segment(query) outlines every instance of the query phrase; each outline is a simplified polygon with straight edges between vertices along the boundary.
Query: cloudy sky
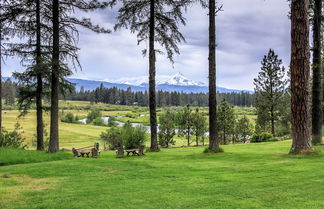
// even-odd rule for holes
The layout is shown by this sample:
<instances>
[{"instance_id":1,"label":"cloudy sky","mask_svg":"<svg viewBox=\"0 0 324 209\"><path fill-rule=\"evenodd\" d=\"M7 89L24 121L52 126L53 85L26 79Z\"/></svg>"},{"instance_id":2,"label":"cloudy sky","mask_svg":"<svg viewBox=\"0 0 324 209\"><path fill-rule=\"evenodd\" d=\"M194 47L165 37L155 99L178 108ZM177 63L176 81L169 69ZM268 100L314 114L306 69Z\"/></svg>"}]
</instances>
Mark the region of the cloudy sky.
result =
<instances>
[{"instance_id":1,"label":"cloudy sky","mask_svg":"<svg viewBox=\"0 0 324 209\"><path fill-rule=\"evenodd\" d=\"M287 15L289 10L287 1L283 0L223 0L218 4L223 4L223 11L218 14L217 19L217 85L229 88L253 90L253 80L257 75L262 57L268 52L269 48L273 48L283 60L285 67L289 64L290 38L290 23ZM99 35L83 29L80 32L80 59L83 67L82 71L75 72L73 77L96 80L106 80L111 81L148 75L148 60L142 56L141 50L147 46L146 42L138 47L135 35L126 30L122 30L111 34ZM208 20L207 11L194 4L187 12L187 25L180 28L186 38L186 42L180 45L181 54L175 57L175 63L173 66L164 56L158 56L157 75L172 75L180 72L189 78L198 81L207 82L208 70ZM108 10L94 13L87 13L83 15L92 18L93 22L98 23L106 27L112 28L115 22L116 12ZM12 71L22 71L18 61L10 58L3 67L5 76L10 76Z\"/></svg>"}]
</instances>

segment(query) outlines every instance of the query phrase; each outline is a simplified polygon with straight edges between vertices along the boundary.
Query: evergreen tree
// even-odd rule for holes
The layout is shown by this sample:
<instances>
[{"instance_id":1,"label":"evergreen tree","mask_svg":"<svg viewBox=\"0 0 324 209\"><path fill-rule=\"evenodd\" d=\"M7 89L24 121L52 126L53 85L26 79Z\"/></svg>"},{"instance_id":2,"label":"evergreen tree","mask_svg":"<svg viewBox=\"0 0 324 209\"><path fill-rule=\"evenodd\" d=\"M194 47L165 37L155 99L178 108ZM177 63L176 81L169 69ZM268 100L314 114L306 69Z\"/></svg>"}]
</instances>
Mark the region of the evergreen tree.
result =
<instances>
[{"instance_id":1,"label":"evergreen tree","mask_svg":"<svg viewBox=\"0 0 324 209\"><path fill-rule=\"evenodd\" d=\"M219 137L223 140L223 144L226 144L228 136L233 135L233 134L235 130L235 115L233 106L229 105L224 99L218 107L218 116L217 114L218 120L218 125L217 123Z\"/></svg>"},{"instance_id":2,"label":"evergreen tree","mask_svg":"<svg viewBox=\"0 0 324 209\"><path fill-rule=\"evenodd\" d=\"M217 152L220 151L219 146L218 135L217 130L217 115L216 80L216 19L216 0L209 0L208 9L209 7L209 64L209 151L213 152Z\"/></svg>"},{"instance_id":3,"label":"evergreen tree","mask_svg":"<svg viewBox=\"0 0 324 209\"><path fill-rule=\"evenodd\" d=\"M323 16L322 13L322 0L314 0L313 11L313 66L312 64L313 72L312 95L312 140L313 144L320 144L322 141L322 119L323 121L322 115L321 104L322 100L321 96L322 88L321 90L322 68L322 61L321 57L322 49L322 39L321 29Z\"/></svg>"},{"instance_id":4,"label":"evergreen tree","mask_svg":"<svg viewBox=\"0 0 324 209\"><path fill-rule=\"evenodd\" d=\"M172 112L168 110L167 111L160 115L159 119L160 123L159 130L159 144L163 147L167 147L171 144L175 144L175 142L173 138L176 134L176 115Z\"/></svg>"},{"instance_id":5,"label":"evergreen tree","mask_svg":"<svg viewBox=\"0 0 324 209\"><path fill-rule=\"evenodd\" d=\"M270 49L267 55L263 59L261 63L261 71L258 76L258 77L254 79L255 91L256 97L255 104L257 111L258 117L257 121L260 126L266 129L267 123L270 123L271 131L274 136L275 134L275 124L278 119L280 106L282 103L283 96L285 92L287 81L285 78L285 69L282 65L282 60L277 58L278 57L272 49Z\"/></svg>"},{"instance_id":6,"label":"evergreen tree","mask_svg":"<svg viewBox=\"0 0 324 209\"><path fill-rule=\"evenodd\" d=\"M185 24L182 12L182 7L185 6L186 1L176 0L170 0L166 1L162 0L146 0L142 1L132 0L122 0L122 7L119 9L118 22L115 27L116 29L124 27L129 28L133 33L137 32L138 43L148 40L149 42L149 100L151 135L151 144L150 151L158 151L157 130L156 101L155 79L156 73L156 52L161 52L155 49L155 43L158 43L165 48L168 58L173 62L174 53L179 54L178 42L184 41L184 37L179 31L178 24ZM146 54L147 50L146 49L142 52Z\"/></svg>"},{"instance_id":7,"label":"evergreen tree","mask_svg":"<svg viewBox=\"0 0 324 209\"><path fill-rule=\"evenodd\" d=\"M295 154L299 153L303 153L308 150L311 146L309 123L309 85L310 63L309 58L309 15L308 11L309 5L309 0L292 0L291 3L291 61L290 65L291 79L291 97L292 121L293 143L290 152Z\"/></svg>"},{"instance_id":8,"label":"evergreen tree","mask_svg":"<svg viewBox=\"0 0 324 209\"><path fill-rule=\"evenodd\" d=\"M243 117L238 120L236 127L236 131L241 141L242 140L244 144L247 140L247 138L252 136L253 132L253 126L248 118L244 115Z\"/></svg>"},{"instance_id":9,"label":"evergreen tree","mask_svg":"<svg viewBox=\"0 0 324 209\"><path fill-rule=\"evenodd\" d=\"M43 133L43 108L42 101L44 93L44 89L49 87L47 77L48 79L50 56L49 58L50 50L50 45L48 44L51 34L51 28L47 26L49 23L47 16L49 1L43 1L37 0L35 1L27 0L12 2L7 12L11 14L15 14L14 23L14 28L13 32L16 37L22 37L27 41L9 44L9 50L12 55L17 55L21 57L21 63L28 68L22 73L14 73L14 77L18 79L20 84L19 97L18 101L19 109L22 110L22 115L26 114L32 103L36 102L37 128L37 150L44 150ZM20 8L18 12L16 8Z\"/></svg>"},{"instance_id":10,"label":"evergreen tree","mask_svg":"<svg viewBox=\"0 0 324 209\"><path fill-rule=\"evenodd\" d=\"M196 108L196 110L192 115L192 132L194 136L195 134L196 140L196 144L198 147L199 143L199 137L204 137L205 132L208 130L207 122L205 117L203 113L200 110L199 112L199 108Z\"/></svg>"},{"instance_id":11,"label":"evergreen tree","mask_svg":"<svg viewBox=\"0 0 324 209\"><path fill-rule=\"evenodd\" d=\"M177 120L179 132L180 135L187 136L187 145L190 146L190 136L192 132L193 124L193 116L192 111L190 107L190 105L186 105L182 110L178 112Z\"/></svg>"},{"instance_id":12,"label":"evergreen tree","mask_svg":"<svg viewBox=\"0 0 324 209\"><path fill-rule=\"evenodd\" d=\"M62 86L62 80L71 72L68 66L68 62L73 62L79 65L78 56L75 52L79 49L76 47L78 32L77 26L81 26L89 29L97 33L110 33L110 30L102 28L97 25L93 25L90 19L86 18L80 19L71 16L77 10L86 11L91 11L108 7L111 3L107 2L99 2L96 0L91 0L87 1L81 0L72 1L68 0L53 0L51 7L53 31L52 40L53 42L52 57L51 85L51 111L49 152L57 152L59 149L59 140L58 117L58 108L59 92L62 87L66 87L64 82ZM62 29L67 29L62 32Z\"/></svg>"},{"instance_id":13,"label":"evergreen tree","mask_svg":"<svg viewBox=\"0 0 324 209\"><path fill-rule=\"evenodd\" d=\"M3 88L4 86L5 92L4 90L4 94L3 97L4 95L5 104L8 105L13 105L15 102L15 84L11 81L12 80L8 78L4 83Z\"/></svg>"}]
</instances>

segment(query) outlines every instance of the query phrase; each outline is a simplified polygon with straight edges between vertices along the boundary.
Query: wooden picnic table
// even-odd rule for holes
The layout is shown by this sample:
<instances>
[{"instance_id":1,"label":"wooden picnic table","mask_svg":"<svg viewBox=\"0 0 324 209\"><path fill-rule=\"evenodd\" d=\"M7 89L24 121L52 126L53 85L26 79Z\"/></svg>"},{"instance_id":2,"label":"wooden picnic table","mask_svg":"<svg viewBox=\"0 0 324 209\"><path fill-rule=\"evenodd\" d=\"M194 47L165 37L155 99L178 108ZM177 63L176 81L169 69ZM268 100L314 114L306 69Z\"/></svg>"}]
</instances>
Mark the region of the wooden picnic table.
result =
<instances>
[{"instance_id":1,"label":"wooden picnic table","mask_svg":"<svg viewBox=\"0 0 324 209\"><path fill-rule=\"evenodd\" d=\"M127 154L128 157L131 152L133 156L134 155L140 156L139 155L138 150L136 149L131 149L130 150L126 150L124 151L128 153Z\"/></svg>"},{"instance_id":2,"label":"wooden picnic table","mask_svg":"<svg viewBox=\"0 0 324 209\"><path fill-rule=\"evenodd\" d=\"M89 158L90 151L80 151L81 156L84 157L85 155Z\"/></svg>"}]
</instances>

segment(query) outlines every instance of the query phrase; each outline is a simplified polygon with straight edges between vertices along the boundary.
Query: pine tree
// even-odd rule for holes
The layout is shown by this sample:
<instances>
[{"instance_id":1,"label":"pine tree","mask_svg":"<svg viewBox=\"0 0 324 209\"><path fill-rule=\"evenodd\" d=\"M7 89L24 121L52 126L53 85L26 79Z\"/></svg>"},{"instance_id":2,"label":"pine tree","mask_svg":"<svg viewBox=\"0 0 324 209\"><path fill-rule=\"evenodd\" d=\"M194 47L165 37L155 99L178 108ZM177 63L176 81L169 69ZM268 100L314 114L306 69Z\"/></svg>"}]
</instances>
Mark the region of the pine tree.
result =
<instances>
[{"instance_id":1,"label":"pine tree","mask_svg":"<svg viewBox=\"0 0 324 209\"><path fill-rule=\"evenodd\" d=\"M217 14L216 7L216 1L214 0L209 0L208 9L209 7L209 151L212 152L216 152L220 151L219 146L218 136L217 129L217 101L216 94L217 96L216 89L216 12Z\"/></svg>"},{"instance_id":2,"label":"pine tree","mask_svg":"<svg viewBox=\"0 0 324 209\"><path fill-rule=\"evenodd\" d=\"M173 138L176 134L176 115L172 112L169 110L167 110L167 111L160 115L159 119L160 123L159 132L159 144L163 147L167 147L171 144L175 144L175 142L173 139Z\"/></svg>"},{"instance_id":3,"label":"pine tree","mask_svg":"<svg viewBox=\"0 0 324 209\"><path fill-rule=\"evenodd\" d=\"M241 141L242 140L244 144L247 140L247 138L252 136L253 132L253 126L248 118L244 115L243 117L238 120L236 127L236 131Z\"/></svg>"},{"instance_id":4,"label":"pine tree","mask_svg":"<svg viewBox=\"0 0 324 209\"><path fill-rule=\"evenodd\" d=\"M149 41L149 101L150 115L151 137L151 144L150 151L158 151L157 130L156 101L155 77L156 75L156 52L162 52L155 48L155 43L159 43L166 51L168 59L173 62L174 53L179 54L178 42L184 41L184 37L179 31L178 24L185 24L182 12L182 7L186 5L186 1L176 0L170 0L166 1L162 0L146 0L142 1L132 0L122 0L122 6L119 10L118 21L114 29L118 29L123 27L130 28L131 32L137 33L138 43L145 41ZM146 54L147 49L143 50L143 54Z\"/></svg>"},{"instance_id":5,"label":"pine tree","mask_svg":"<svg viewBox=\"0 0 324 209\"><path fill-rule=\"evenodd\" d=\"M268 122L269 124L270 122L271 132L275 136L275 124L278 119L279 115L280 105L282 105L282 101L285 91L287 83L286 76L285 69L282 65L282 60L278 58L278 57L272 49L270 49L267 55L263 59L261 63L261 71L258 76L258 77L254 79L255 91L256 97L255 104L257 111L258 117L257 121L265 130Z\"/></svg>"},{"instance_id":6,"label":"pine tree","mask_svg":"<svg viewBox=\"0 0 324 209\"><path fill-rule=\"evenodd\" d=\"M96 0L91 0L87 1L81 0L72 1L66 0L53 0L51 11L52 11L53 38L52 39L53 43L51 81L51 111L49 152L57 152L59 149L59 138L58 115L59 106L58 108L59 92L61 88L67 85L60 85L60 83L65 77L71 73L67 63L71 61L79 65L78 54L75 52L79 49L76 47L78 32L77 25L87 28L97 33L110 33L110 30L92 24L91 20L87 18L79 19L71 16L76 9L83 11L93 11L97 9L103 9L109 7L111 2L100 2ZM62 33L62 28L66 29Z\"/></svg>"},{"instance_id":7,"label":"pine tree","mask_svg":"<svg viewBox=\"0 0 324 209\"><path fill-rule=\"evenodd\" d=\"M311 148L311 141L309 125L309 121L310 117L309 112L309 76L310 72L309 41L309 16L308 12L309 4L309 0L292 0L291 3L291 61L290 65L291 79L291 99L293 143L290 152L296 154L305 152Z\"/></svg>"},{"instance_id":8,"label":"pine tree","mask_svg":"<svg viewBox=\"0 0 324 209\"><path fill-rule=\"evenodd\" d=\"M190 107L190 105L186 105L182 110L178 112L177 120L179 132L179 134L187 137L187 145L190 146L190 135L192 134L193 122L193 116L192 111Z\"/></svg>"},{"instance_id":9,"label":"pine tree","mask_svg":"<svg viewBox=\"0 0 324 209\"><path fill-rule=\"evenodd\" d=\"M218 107L218 113L217 117L218 119L217 124L219 137L223 140L223 144L226 144L228 136L233 135L233 134L235 130L235 115L233 106L229 105L224 99Z\"/></svg>"},{"instance_id":10,"label":"pine tree","mask_svg":"<svg viewBox=\"0 0 324 209\"><path fill-rule=\"evenodd\" d=\"M16 77L20 83L19 96L18 101L19 109L22 110L22 115L26 114L32 103L36 103L37 127L37 150L44 150L43 133L43 109L42 100L45 93L44 89L49 87L47 77L48 77L50 57L49 56L51 46L47 43L50 38L51 30L48 26L49 22L47 16L49 1L42 1L38 0L34 1L28 0L21 0L10 4L7 11L10 15L15 13L13 35L20 38L22 37L27 41L9 44L9 50L12 55L18 55L21 59L21 63L28 68L22 73L14 73L14 77ZM17 8L21 8L18 11ZM44 82L46 83L46 88L45 86Z\"/></svg>"},{"instance_id":11,"label":"pine tree","mask_svg":"<svg viewBox=\"0 0 324 209\"><path fill-rule=\"evenodd\" d=\"M199 137L204 137L204 135L208 129L207 123L206 119L204 115L200 110L199 112L199 108L196 108L196 110L192 115L192 132L193 134L196 138L196 146L200 145L199 144Z\"/></svg>"}]
</instances>

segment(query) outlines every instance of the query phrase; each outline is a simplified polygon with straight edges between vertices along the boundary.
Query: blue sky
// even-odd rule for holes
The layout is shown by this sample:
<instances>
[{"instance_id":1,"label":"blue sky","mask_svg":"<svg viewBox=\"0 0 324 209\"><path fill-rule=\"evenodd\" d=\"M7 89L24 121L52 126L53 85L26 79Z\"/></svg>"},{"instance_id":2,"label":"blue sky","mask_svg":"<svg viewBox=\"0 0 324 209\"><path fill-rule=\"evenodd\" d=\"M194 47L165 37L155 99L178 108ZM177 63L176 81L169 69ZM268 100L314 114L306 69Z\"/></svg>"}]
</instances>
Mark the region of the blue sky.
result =
<instances>
[{"instance_id":1,"label":"blue sky","mask_svg":"<svg viewBox=\"0 0 324 209\"><path fill-rule=\"evenodd\" d=\"M289 7L287 1L283 0L223 0L218 3L223 5L223 10L217 15L217 85L229 88L253 90L253 80L259 71L261 60L270 48L274 49L287 67L289 63L290 49L290 22L288 18ZM75 72L73 77L97 80L107 80L111 81L136 77L148 76L148 60L140 54L143 48L148 47L146 42L138 47L135 35L126 30L122 30L111 34L95 34L87 30L81 29L79 45L81 49L79 55L84 70ZM186 14L187 25L180 28L187 41L180 45L181 54L175 57L174 67L164 56L158 56L157 75L172 75L180 72L190 79L207 82L208 70L208 20L207 11L196 5L192 5ZM101 12L81 14L92 19L93 21L111 29L115 22L116 11L106 10ZM9 76L12 71L19 71L23 70L17 59L8 59L3 67L5 76Z\"/></svg>"}]
</instances>

